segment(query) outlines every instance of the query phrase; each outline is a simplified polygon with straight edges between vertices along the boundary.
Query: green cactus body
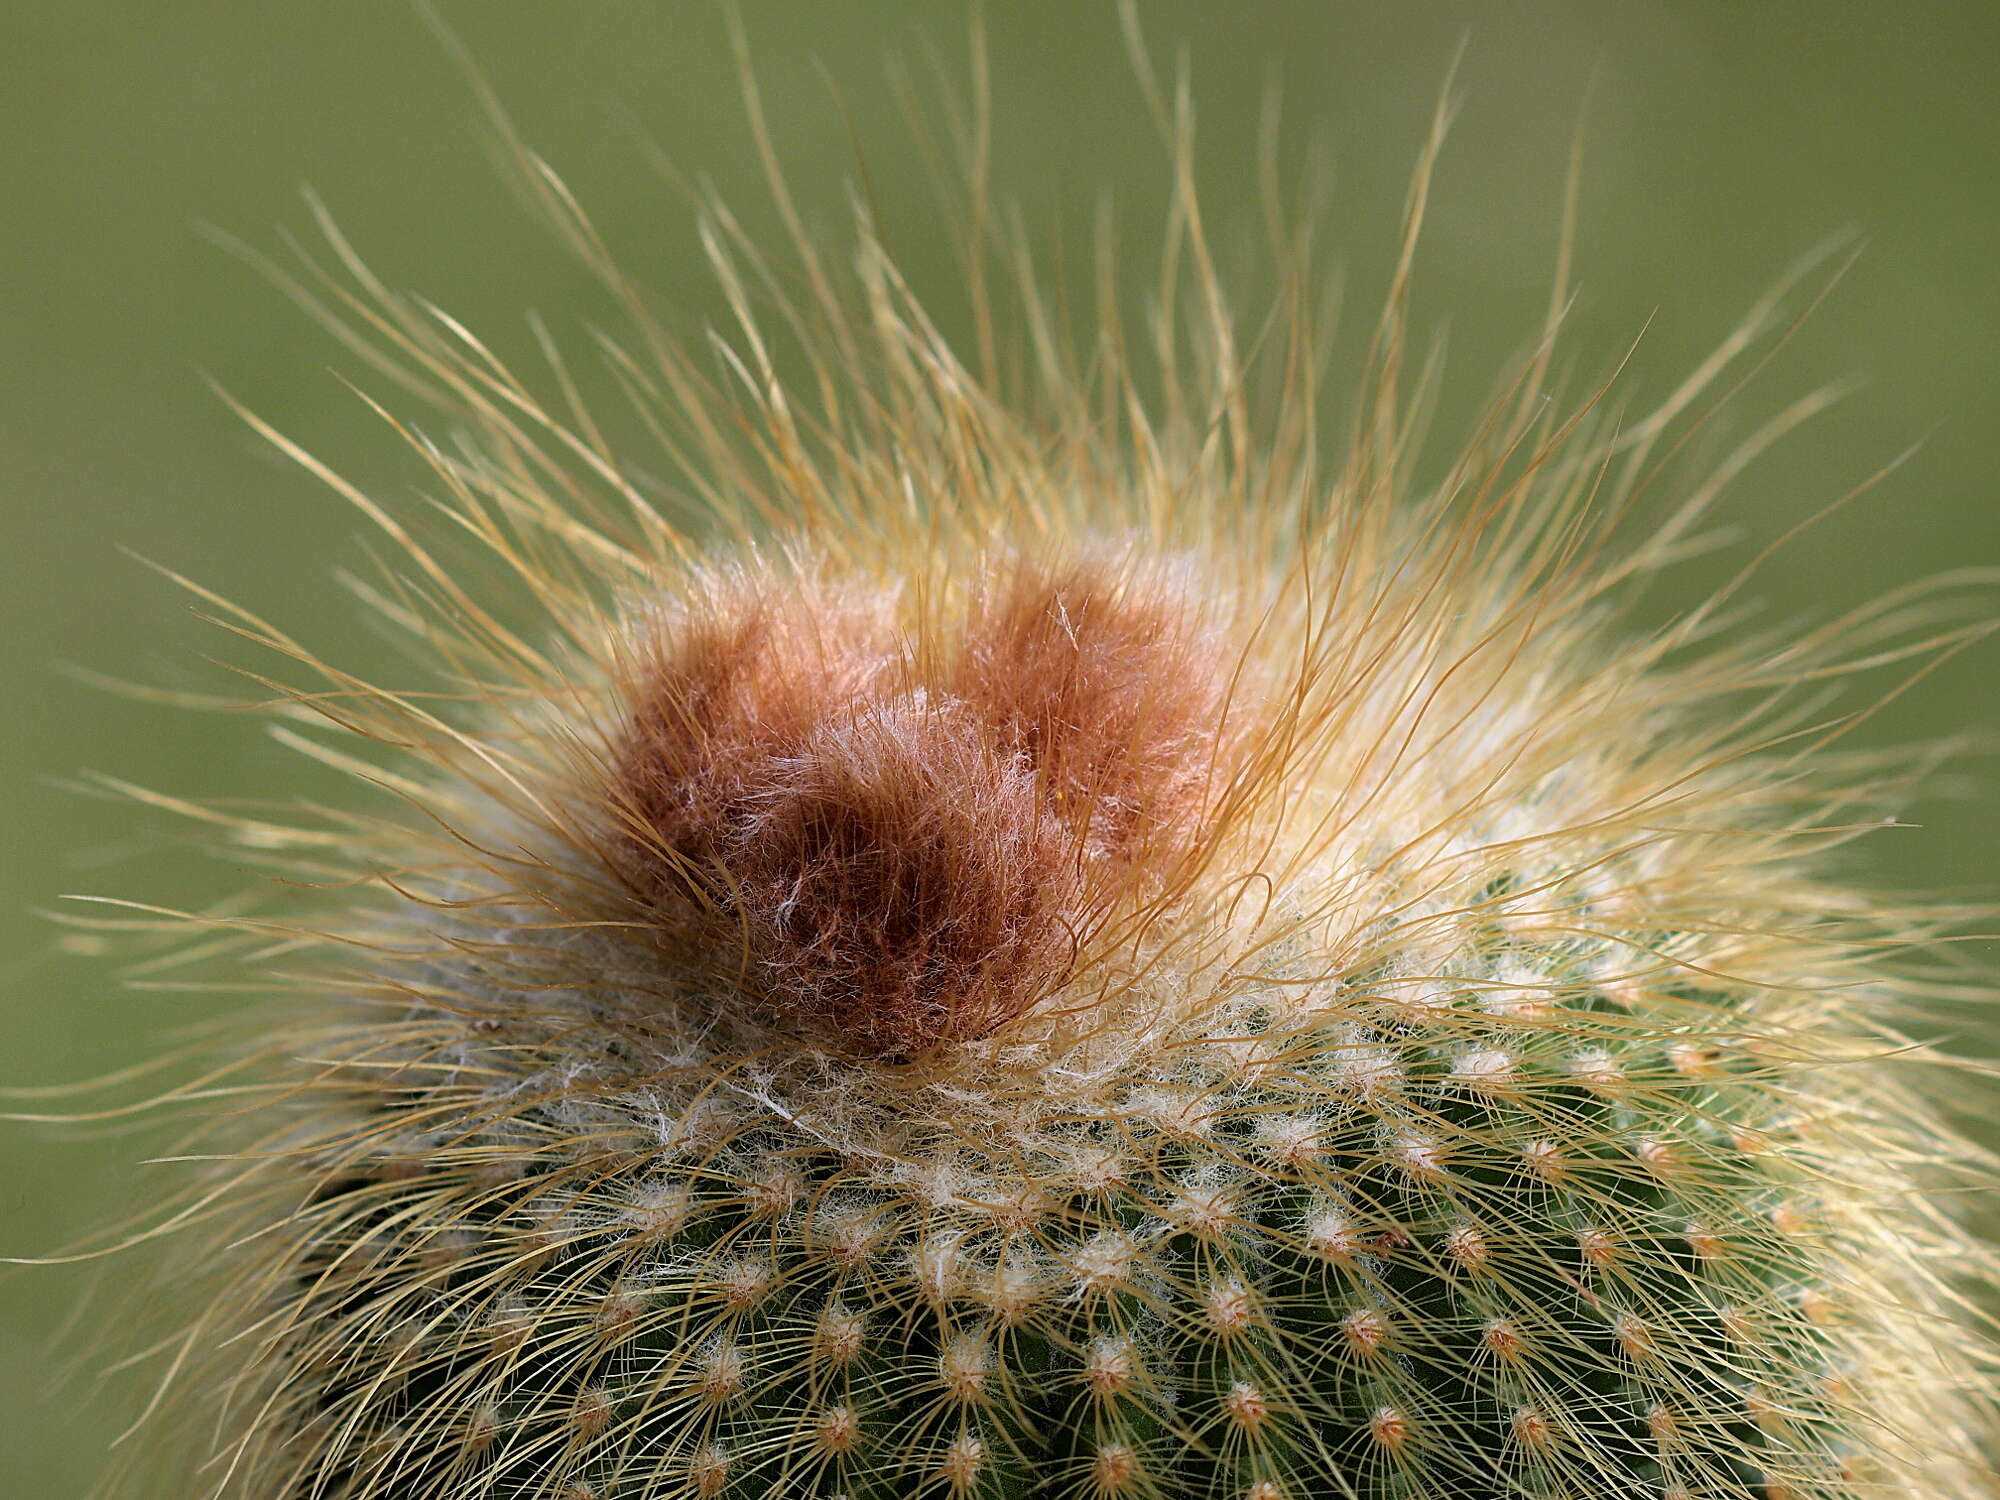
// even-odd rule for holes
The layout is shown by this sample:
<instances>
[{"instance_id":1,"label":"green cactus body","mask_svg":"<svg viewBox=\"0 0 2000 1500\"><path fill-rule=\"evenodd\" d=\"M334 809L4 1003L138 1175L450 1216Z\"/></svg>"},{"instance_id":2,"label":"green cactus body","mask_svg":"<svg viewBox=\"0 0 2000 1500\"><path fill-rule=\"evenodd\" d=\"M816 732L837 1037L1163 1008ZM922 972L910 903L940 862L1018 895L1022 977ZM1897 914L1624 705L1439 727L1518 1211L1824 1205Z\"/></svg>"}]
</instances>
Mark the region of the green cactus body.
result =
<instances>
[{"instance_id":1,"label":"green cactus body","mask_svg":"<svg viewBox=\"0 0 2000 1500\"><path fill-rule=\"evenodd\" d=\"M1840 1395L1850 1274L1830 1275L1826 1223L1783 1069L1757 1056L1755 1011L1740 988L1623 976L1630 946L1510 935L1511 873L1470 894L1453 963L1399 978L1386 960L1276 1002L1247 985L1226 1026L1102 1082L1090 1104L975 1134L925 1108L864 1150L834 1146L810 1118L780 1122L704 1088L509 1109L504 1126L483 1126L481 1107L417 1083L402 1110L437 1121L408 1138L382 1116L300 1222L307 1274L284 1319L331 1364L286 1399L346 1439L311 1447L287 1494L540 1495L1392 1496L1868 1494ZM510 1100L562 1057L510 1043L499 1031L455 1065ZM1587 920L1559 882L1533 926ZM1671 953L1675 934L1652 932L1637 943ZM1376 936L1391 954L1408 922Z\"/></svg>"},{"instance_id":2,"label":"green cactus body","mask_svg":"<svg viewBox=\"0 0 2000 1500\"><path fill-rule=\"evenodd\" d=\"M1991 1266L1928 1190L1973 1160L1924 1105L1902 1019L1926 994L1915 949L1952 916L1853 896L1817 873L1816 851L1881 818L1907 767L1832 747L1819 696L1830 684L1960 639L1938 600L1871 609L1792 639L1717 633L1718 601L1646 636L1618 628L1615 600L1680 555L1709 484L1659 532L1625 540L1615 518L1677 471L1663 460L1722 358L1656 410L1616 423L1542 399L1546 339L1439 477L1418 483L1401 400L1403 282L1362 360L1360 414L1343 434L1325 427L1310 267L1286 248L1273 304L1238 312L1213 272L1178 125L1179 170L1153 330L1164 368L1140 369L1112 296L1081 344L1010 245L969 244L979 328L1022 327L1021 359L961 363L864 223L848 281L801 231L792 279L718 207L710 235L744 330L715 368L670 340L553 177L523 153L524 183L628 306L637 333L611 356L659 450L633 458L424 306L358 277L313 305L460 426L454 443L418 442L449 515L436 537L347 487L403 551L367 604L437 675L415 690L361 683L248 615L237 626L318 674L280 706L289 740L387 796L386 808L236 821L233 851L324 889L307 916L205 917L201 954L241 944L292 990L259 1018L202 1152L218 1163L164 1219L196 1252L176 1280L160 1404L126 1479L135 1494L232 1500L1500 1500L1858 1500L1986 1494L1989 1366L1953 1308ZM760 329L791 329L804 373L788 372Z\"/></svg>"}]
</instances>

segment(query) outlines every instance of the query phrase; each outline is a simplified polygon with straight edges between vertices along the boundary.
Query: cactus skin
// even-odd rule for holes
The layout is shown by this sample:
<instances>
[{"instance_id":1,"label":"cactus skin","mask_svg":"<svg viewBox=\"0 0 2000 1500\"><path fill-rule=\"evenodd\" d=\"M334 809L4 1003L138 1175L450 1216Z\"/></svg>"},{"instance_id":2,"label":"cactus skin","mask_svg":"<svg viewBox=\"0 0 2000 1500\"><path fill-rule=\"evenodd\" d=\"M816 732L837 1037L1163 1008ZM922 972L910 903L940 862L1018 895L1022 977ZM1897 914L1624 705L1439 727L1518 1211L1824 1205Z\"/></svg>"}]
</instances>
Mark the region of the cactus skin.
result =
<instances>
[{"instance_id":1,"label":"cactus skin","mask_svg":"<svg viewBox=\"0 0 2000 1500\"><path fill-rule=\"evenodd\" d=\"M1494 933L1463 951L1474 973L1396 985L1354 976L1314 1012L1246 1005L1232 1034L1106 1091L1103 1112L1059 1113L999 1144L924 1121L885 1164L756 1118L722 1117L663 1147L529 1113L502 1159L525 1177L495 1185L496 1148L476 1134L353 1162L316 1205L309 1245L335 1268L285 1311L334 1368L291 1396L349 1438L318 1446L297 1493L896 1495L1459 1495L1869 1493L1847 1477L1840 1297L1815 1242L1817 1205L1780 1138L1774 1074L1741 1051L1738 994L1681 984L1676 995L1619 1003L1588 979L1589 945L1526 950ZM1544 961L1531 991L1494 987L1500 956ZM1685 1008L1717 1020L1663 1031L1644 1017ZM496 1041L474 1066L518 1077ZM1496 1013L1480 1000L1498 993L1530 1014Z\"/></svg>"},{"instance_id":2,"label":"cactus skin","mask_svg":"<svg viewBox=\"0 0 2000 1500\"><path fill-rule=\"evenodd\" d=\"M565 422L477 346L359 271L365 327L472 438L424 452L473 547L459 559L355 494L406 550L405 574L369 600L440 668L441 703L325 669L291 699L337 737L299 743L389 792L399 813L237 824L238 852L348 893L301 918L209 918L294 982L237 1062L258 1103L210 1129L226 1159L165 1222L203 1225L175 1301L198 1312L175 1340L130 1492L257 1500L672 1500L711 1497L1231 1500L1976 1496L1993 1419L1987 1354L1948 1312L1990 1262L1926 1197L1933 1175L1974 1159L1926 1109L1897 1021L1925 992L1907 951L1951 915L1861 900L1821 880L1811 856L1897 794L1890 762L1775 743L1819 684L1927 642L1915 615L1868 611L1799 640L1708 643L1709 610L1651 637L1619 635L1610 601L1674 557L1676 533L1618 542L1609 525L1698 391L1623 429L1546 413L1530 363L1441 484L1410 482L1399 288L1365 365L1366 399L1336 468L1317 455L1306 266L1286 263L1274 317L1227 311L1182 162L1169 254L1185 278L1152 312L1187 363L1152 405L1110 310L1090 351L1063 348L1050 309L1025 292L1029 384L960 363L863 226L855 286L837 289L803 238L806 296L763 320L808 331L809 377L786 387L745 332L742 388L715 389L633 298L637 353L613 355L706 519L646 500L585 418ZM717 264L746 317L767 258L716 209ZM524 175L578 250L626 290L573 205L537 168ZM497 558L509 579L483 594L464 581ZM243 629L298 660L293 642L243 616Z\"/></svg>"}]
</instances>

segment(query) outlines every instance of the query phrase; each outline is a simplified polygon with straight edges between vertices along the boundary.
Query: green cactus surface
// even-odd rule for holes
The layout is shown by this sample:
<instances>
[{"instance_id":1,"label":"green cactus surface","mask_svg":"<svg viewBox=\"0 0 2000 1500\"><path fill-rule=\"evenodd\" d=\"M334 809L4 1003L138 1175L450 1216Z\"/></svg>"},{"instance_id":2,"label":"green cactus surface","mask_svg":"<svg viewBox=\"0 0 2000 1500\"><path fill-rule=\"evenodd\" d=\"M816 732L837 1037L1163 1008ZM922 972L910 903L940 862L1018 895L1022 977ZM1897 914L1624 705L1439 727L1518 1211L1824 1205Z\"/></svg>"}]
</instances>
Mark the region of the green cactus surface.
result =
<instances>
[{"instance_id":1,"label":"green cactus surface","mask_svg":"<svg viewBox=\"0 0 2000 1500\"><path fill-rule=\"evenodd\" d=\"M1104 1089L1095 1102L988 1141L918 1113L892 1148L864 1153L709 1098L662 1100L654 1136L635 1141L628 1109L532 1107L489 1127L441 1081L386 1109L302 1218L300 1288L285 1304L292 1358L315 1373L287 1394L297 1412L343 1433L296 1476L297 1494L561 1494L1358 1496L1847 1493L1856 1442L1840 1387L1856 1378L1839 1333L1857 1289L1830 1277L1819 1243L1829 1230L1777 1067L1748 1043L1741 992L1673 979L1654 994L1604 975L1618 964L1601 940L1527 944L1482 921L1520 881L1501 876L1469 908L1470 942L1440 973L1395 979L1380 964L1331 982L1305 1006L1246 995L1234 1025ZM452 1068L527 1089L561 1057L494 1035Z\"/></svg>"}]
</instances>

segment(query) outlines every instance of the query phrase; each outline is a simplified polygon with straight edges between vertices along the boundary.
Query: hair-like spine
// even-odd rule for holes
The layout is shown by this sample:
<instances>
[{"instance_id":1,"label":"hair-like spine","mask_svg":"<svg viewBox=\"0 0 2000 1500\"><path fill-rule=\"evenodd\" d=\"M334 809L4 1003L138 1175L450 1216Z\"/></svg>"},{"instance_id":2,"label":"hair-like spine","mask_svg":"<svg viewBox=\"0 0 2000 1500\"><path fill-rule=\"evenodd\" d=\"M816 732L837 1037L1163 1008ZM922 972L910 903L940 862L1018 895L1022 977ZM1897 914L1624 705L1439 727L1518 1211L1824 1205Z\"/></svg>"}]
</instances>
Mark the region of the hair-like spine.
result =
<instances>
[{"instance_id":1,"label":"hair-like spine","mask_svg":"<svg viewBox=\"0 0 2000 1500\"><path fill-rule=\"evenodd\" d=\"M713 1496L1224 1500L1981 1495L1994 1416L1990 1352L1954 1309L1993 1269L1930 1189L1982 1164L1921 1099L1928 1065L1902 1034L1928 990L1922 945L1956 918L1830 884L1817 857L1878 817L1897 762L1840 749L1824 686L1964 638L1943 598L1897 600L1791 638L1722 628L1726 594L1650 636L1620 626L1618 598L1679 555L1715 487L1698 481L1672 523L1626 540L1619 517L1661 483L1722 361L1636 420L1545 398L1554 316L1461 451L1423 481L1402 385L1404 292L1436 137L1425 151L1387 311L1368 344L1352 423L1327 424L1308 235L1282 240L1269 305L1240 308L1214 268L1189 166L1186 116L1140 64L1175 152L1151 364L1106 294L1094 332L1073 344L1028 259L999 244L967 245L982 354L967 361L934 326L865 219L842 273L806 233L769 248L710 204L708 243L740 319L716 366L672 339L551 172L517 151L524 183L631 314L609 357L659 444L638 462L454 324L380 285L329 227L337 264L287 284L463 431L451 445L413 437L450 515L434 538L271 432L388 531L403 561L366 602L437 670L412 691L361 682L238 610L230 621L309 673L278 705L290 742L386 796L378 810L233 824L240 851L327 891L303 913L203 918L288 984L226 1067L254 1104L202 1129L215 1165L157 1225L193 1248L131 1492L235 1500L661 1500Z\"/></svg>"}]
</instances>

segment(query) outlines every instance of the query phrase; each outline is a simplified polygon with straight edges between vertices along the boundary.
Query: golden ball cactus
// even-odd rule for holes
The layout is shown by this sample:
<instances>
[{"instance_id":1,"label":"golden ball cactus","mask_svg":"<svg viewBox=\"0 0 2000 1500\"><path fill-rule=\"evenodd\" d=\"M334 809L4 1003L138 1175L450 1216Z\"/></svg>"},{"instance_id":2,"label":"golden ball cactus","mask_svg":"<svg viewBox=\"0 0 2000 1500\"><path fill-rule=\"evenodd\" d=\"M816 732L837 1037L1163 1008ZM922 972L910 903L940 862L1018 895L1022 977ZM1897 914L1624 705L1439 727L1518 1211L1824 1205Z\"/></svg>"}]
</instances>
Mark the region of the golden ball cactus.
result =
<instances>
[{"instance_id":1,"label":"golden ball cactus","mask_svg":"<svg viewBox=\"0 0 2000 1500\"><path fill-rule=\"evenodd\" d=\"M804 235L773 251L710 209L710 244L741 321L710 353L674 342L552 176L523 154L524 179L632 316L610 359L658 444L641 458L609 443L556 371L545 396L459 326L346 266L296 290L459 427L459 441L414 439L443 505L434 535L287 444L388 531L402 558L367 602L434 671L408 688L359 681L240 612L231 622L305 673L276 706L291 742L371 789L372 808L233 824L236 843L318 889L286 914L209 917L290 990L255 1018L201 1177L161 1224L198 1243L132 1492L236 1500L680 1500L701 1497L1235 1500L1959 1496L1984 1493L1988 1358L1955 1309L1990 1266L1928 1192L1973 1156L1933 1119L1899 1026L1924 985L1914 954L1942 919L1832 884L1817 852L1867 821L1884 776L1815 715L1824 685L1950 635L1924 607L1875 609L1792 639L1717 629L1718 600L1651 634L1621 625L1619 598L1679 553L1710 486L1656 532L1621 527L1725 361L1634 419L1547 396L1551 322L1452 460L1421 471L1402 373L1404 293L1422 180L1387 313L1358 359L1364 396L1348 422L1325 417L1311 264L1283 249L1268 302L1241 306L1215 269L1183 149L1144 343L1108 299L1081 336L1006 244L971 244L978 327L1019 330L1012 356L964 356L934 325L866 221L837 255Z\"/></svg>"}]
</instances>

